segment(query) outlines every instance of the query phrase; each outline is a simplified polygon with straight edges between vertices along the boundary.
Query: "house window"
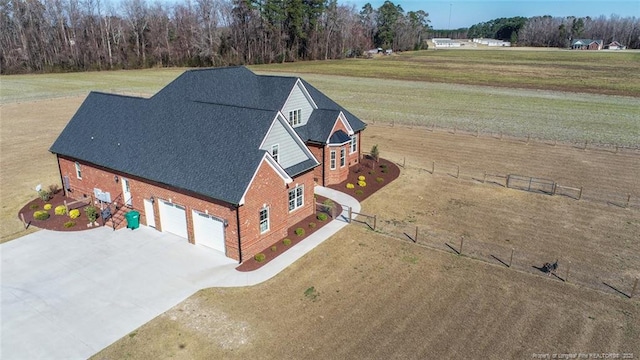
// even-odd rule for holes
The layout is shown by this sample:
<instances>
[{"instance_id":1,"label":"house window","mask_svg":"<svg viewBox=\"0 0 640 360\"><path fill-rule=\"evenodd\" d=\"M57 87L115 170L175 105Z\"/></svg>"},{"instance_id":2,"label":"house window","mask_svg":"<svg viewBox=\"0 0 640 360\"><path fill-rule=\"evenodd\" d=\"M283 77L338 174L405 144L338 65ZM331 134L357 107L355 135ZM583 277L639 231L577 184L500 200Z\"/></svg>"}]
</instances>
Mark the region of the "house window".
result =
<instances>
[{"instance_id":1,"label":"house window","mask_svg":"<svg viewBox=\"0 0 640 360\"><path fill-rule=\"evenodd\" d=\"M273 158L276 162L279 162L279 145L277 144L273 145L272 144L271 150L271 154Z\"/></svg>"},{"instance_id":2,"label":"house window","mask_svg":"<svg viewBox=\"0 0 640 360\"><path fill-rule=\"evenodd\" d=\"M261 234L266 232L269 231L269 209L270 208L266 207L262 209L261 209L259 213L259 217L260 223L259 222L260 232Z\"/></svg>"},{"instance_id":3,"label":"house window","mask_svg":"<svg viewBox=\"0 0 640 360\"><path fill-rule=\"evenodd\" d=\"M351 136L350 153L351 154L357 152L357 134L355 134Z\"/></svg>"},{"instance_id":4,"label":"house window","mask_svg":"<svg viewBox=\"0 0 640 360\"><path fill-rule=\"evenodd\" d=\"M76 175L78 179L82 179L82 175L81 166L78 162L75 162L75 165Z\"/></svg>"},{"instance_id":5,"label":"house window","mask_svg":"<svg viewBox=\"0 0 640 360\"><path fill-rule=\"evenodd\" d=\"M303 206L304 201L303 200L304 191L304 187L305 186L302 185L298 186L293 189L289 190L288 196L289 200L289 211L292 211L299 208Z\"/></svg>"},{"instance_id":6,"label":"house window","mask_svg":"<svg viewBox=\"0 0 640 360\"><path fill-rule=\"evenodd\" d=\"M296 126L300 124L301 124L301 109L297 109L289 112L289 122L291 126Z\"/></svg>"},{"instance_id":7,"label":"house window","mask_svg":"<svg viewBox=\"0 0 640 360\"><path fill-rule=\"evenodd\" d=\"M330 153L330 169L332 170L336 169L336 152L335 150L331 150Z\"/></svg>"},{"instance_id":8,"label":"house window","mask_svg":"<svg viewBox=\"0 0 640 360\"><path fill-rule=\"evenodd\" d=\"M345 166L345 152L346 154L345 148L341 148L340 153L340 166L343 167Z\"/></svg>"}]
</instances>

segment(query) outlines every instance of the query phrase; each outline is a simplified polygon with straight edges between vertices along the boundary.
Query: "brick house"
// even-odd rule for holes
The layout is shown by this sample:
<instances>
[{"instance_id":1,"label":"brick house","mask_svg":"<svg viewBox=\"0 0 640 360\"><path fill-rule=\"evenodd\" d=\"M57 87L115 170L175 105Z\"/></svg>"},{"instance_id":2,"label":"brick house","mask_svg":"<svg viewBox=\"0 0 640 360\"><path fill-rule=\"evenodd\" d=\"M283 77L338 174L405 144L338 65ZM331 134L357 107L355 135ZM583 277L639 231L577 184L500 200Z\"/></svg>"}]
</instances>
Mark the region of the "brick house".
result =
<instances>
[{"instance_id":1,"label":"brick house","mask_svg":"<svg viewBox=\"0 0 640 360\"><path fill-rule=\"evenodd\" d=\"M571 44L571 49L576 50L602 50L603 48L603 40L581 39L575 39Z\"/></svg>"},{"instance_id":2,"label":"brick house","mask_svg":"<svg viewBox=\"0 0 640 360\"><path fill-rule=\"evenodd\" d=\"M78 199L92 197L102 209L110 209L111 217L107 217L115 227L124 227L123 214L131 209L139 210L142 224L183 237L191 243L207 246L241 262L287 235L286 229L314 212L314 186L338 183L346 179L349 167L357 164L360 158L360 135L367 125L304 80L296 77L256 75L245 67L188 70L149 99L91 92L49 150L57 157L62 184L66 195Z\"/></svg>"}]
</instances>

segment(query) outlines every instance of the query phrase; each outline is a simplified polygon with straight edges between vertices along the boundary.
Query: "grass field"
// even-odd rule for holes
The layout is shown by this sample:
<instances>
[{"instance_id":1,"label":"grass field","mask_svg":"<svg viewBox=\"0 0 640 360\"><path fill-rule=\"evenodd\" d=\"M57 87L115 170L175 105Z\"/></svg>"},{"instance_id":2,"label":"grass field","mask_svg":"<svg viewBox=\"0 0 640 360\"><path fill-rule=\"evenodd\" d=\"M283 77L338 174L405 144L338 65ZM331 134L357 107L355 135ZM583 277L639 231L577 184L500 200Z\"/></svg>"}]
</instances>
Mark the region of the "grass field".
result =
<instances>
[{"instance_id":1,"label":"grass field","mask_svg":"<svg viewBox=\"0 0 640 360\"><path fill-rule=\"evenodd\" d=\"M302 62L270 65L259 67L265 70L315 74L337 75L383 79L390 79L495 86L513 88L523 88L582 92L640 97L640 52L565 51L553 49L536 51L512 49L470 50L448 49L401 53L373 60L365 59L352 59L328 62Z\"/></svg>"},{"instance_id":2,"label":"grass field","mask_svg":"<svg viewBox=\"0 0 640 360\"><path fill-rule=\"evenodd\" d=\"M479 67L510 68L505 52L469 51L477 60L458 52L438 51L351 62L326 62L287 64L254 69L282 73L316 71L302 76L371 125L364 134L363 150L379 143L382 156L398 161L405 158L408 165L398 180L363 203L363 211L380 215L379 233L354 224L337 234L273 279L253 288L204 290L105 349L95 358L304 358L531 358L534 353L631 353L640 357L640 302L617 293L612 287L628 295L633 278L640 276L640 223L637 208L627 209L588 199L593 188L607 196L629 193L640 197L640 156L630 148L621 152L584 150L568 145L553 146L536 140L530 143L449 133L441 128L454 128L562 140L568 142L598 142L636 147L640 145L640 104L636 93L617 97L616 84L577 90L585 93L558 92L552 83L538 84L546 90L488 82L492 87L457 78L458 84L418 81L430 77L427 62L437 55L446 74L447 62L459 62L460 70L476 60ZM184 70L155 70L3 77L0 91L1 133L1 238L3 242L25 234L15 212L36 194L33 187L59 182L55 158L47 150L90 90L153 94ZM604 83L613 81L607 76L624 77L637 92L638 81L634 54L610 53L587 54L558 51L568 69L578 63L583 71ZM585 201L527 193L475 181L484 171L546 177L568 185L585 187ZM572 261L570 283L542 275L531 267L559 258L562 276L567 261ZM545 65L554 71L550 54L523 55L516 50L512 62L525 68ZM433 176L416 168L429 168L431 162L461 165L462 179L454 179L439 167ZM456 244L461 235L466 236L466 256L458 257L444 243ZM512 247L517 249L513 268L507 269L489 255L504 259ZM421 242L412 244L403 233L417 226L421 226ZM388 123L438 126L440 130L383 125ZM617 64L620 74L597 70L604 63ZM572 88L571 70L556 73ZM370 76L395 67L395 74L379 73L395 79L378 79ZM364 73L344 74L354 63ZM588 57L603 56L602 64Z\"/></svg>"}]
</instances>

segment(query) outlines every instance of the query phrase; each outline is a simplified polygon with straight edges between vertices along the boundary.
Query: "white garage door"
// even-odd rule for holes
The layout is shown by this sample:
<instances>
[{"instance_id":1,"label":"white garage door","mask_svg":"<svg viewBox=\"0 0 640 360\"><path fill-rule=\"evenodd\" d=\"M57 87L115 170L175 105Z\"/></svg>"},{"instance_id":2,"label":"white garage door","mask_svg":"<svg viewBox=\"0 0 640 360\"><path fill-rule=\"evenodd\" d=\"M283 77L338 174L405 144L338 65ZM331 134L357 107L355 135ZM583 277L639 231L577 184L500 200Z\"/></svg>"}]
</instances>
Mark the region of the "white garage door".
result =
<instances>
[{"instance_id":1,"label":"white garage door","mask_svg":"<svg viewBox=\"0 0 640 360\"><path fill-rule=\"evenodd\" d=\"M187 224L185 207L162 200L160 200L159 207L159 211L162 231L166 231L185 238L188 238L187 231Z\"/></svg>"},{"instance_id":2,"label":"white garage door","mask_svg":"<svg viewBox=\"0 0 640 360\"><path fill-rule=\"evenodd\" d=\"M197 211L193 211L193 219L195 243L203 245L214 249L225 254L224 227L223 220L217 218Z\"/></svg>"}]
</instances>

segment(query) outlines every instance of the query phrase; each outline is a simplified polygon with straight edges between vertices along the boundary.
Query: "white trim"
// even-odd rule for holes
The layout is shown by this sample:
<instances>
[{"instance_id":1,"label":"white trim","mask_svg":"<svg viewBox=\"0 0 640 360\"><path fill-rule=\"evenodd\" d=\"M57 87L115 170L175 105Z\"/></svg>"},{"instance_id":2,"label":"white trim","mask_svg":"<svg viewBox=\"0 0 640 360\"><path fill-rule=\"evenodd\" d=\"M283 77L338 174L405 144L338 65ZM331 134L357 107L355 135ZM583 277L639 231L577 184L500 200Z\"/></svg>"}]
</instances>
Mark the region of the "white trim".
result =
<instances>
[{"instance_id":1,"label":"white trim","mask_svg":"<svg viewBox=\"0 0 640 360\"><path fill-rule=\"evenodd\" d=\"M304 184L296 184L296 186L294 187L289 189L287 193L288 197L287 199L288 209L289 213L293 212L303 207L304 207L304 192L305 188ZM292 191L294 192L294 207L292 210L290 207L289 201L290 202L289 196ZM298 197L297 193L297 189L302 189L302 192L300 198L302 199L302 203L298 206L297 205L297 201Z\"/></svg>"},{"instance_id":2,"label":"white trim","mask_svg":"<svg viewBox=\"0 0 640 360\"><path fill-rule=\"evenodd\" d=\"M270 154L275 161L279 163L281 158L279 148L279 143L277 143L271 145L271 149ZM273 157L274 147L276 151L277 159L274 157Z\"/></svg>"},{"instance_id":3,"label":"white trim","mask_svg":"<svg viewBox=\"0 0 640 360\"><path fill-rule=\"evenodd\" d=\"M77 161L76 160L74 164L75 168L76 178L82 180L82 173L81 164Z\"/></svg>"},{"instance_id":4,"label":"white trim","mask_svg":"<svg viewBox=\"0 0 640 360\"><path fill-rule=\"evenodd\" d=\"M264 234L270 231L270 210L269 206L263 206L259 211L259 226L260 234ZM261 213L266 210L266 224L267 226L265 230L262 230L262 224Z\"/></svg>"},{"instance_id":5,"label":"white trim","mask_svg":"<svg viewBox=\"0 0 640 360\"><path fill-rule=\"evenodd\" d=\"M358 133L351 135L351 142L349 146L349 153L350 155L356 153L358 149ZM355 144L356 149L354 151L353 146ZM355 143L354 141L355 138Z\"/></svg>"},{"instance_id":6,"label":"white trim","mask_svg":"<svg viewBox=\"0 0 640 360\"><path fill-rule=\"evenodd\" d=\"M338 121L341 121L345 127L347 131L347 134L351 136L355 133L350 125L344 116L344 115L341 110L326 140L325 141L326 144L329 144L330 138L332 135L336 130L336 125ZM344 144L347 142L343 143Z\"/></svg>"},{"instance_id":7,"label":"white trim","mask_svg":"<svg viewBox=\"0 0 640 360\"><path fill-rule=\"evenodd\" d=\"M336 150L330 150L330 170L334 170L338 167L336 167L337 163ZM332 160L332 156L333 154L333 158ZM333 160L333 164L332 162Z\"/></svg>"},{"instance_id":8,"label":"white trim","mask_svg":"<svg viewBox=\"0 0 640 360\"><path fill-rule=\"evenodd\" d=\"M267 151L265 151L263 157L256 168L253 175L244 192L242 196L238 205L244 205L246 195L250 188L260 168L265 161L283 180L284 184L289 184L293 182L293 180L286 172L271 156Z\"/></svg>"}]
</instances>

